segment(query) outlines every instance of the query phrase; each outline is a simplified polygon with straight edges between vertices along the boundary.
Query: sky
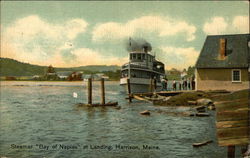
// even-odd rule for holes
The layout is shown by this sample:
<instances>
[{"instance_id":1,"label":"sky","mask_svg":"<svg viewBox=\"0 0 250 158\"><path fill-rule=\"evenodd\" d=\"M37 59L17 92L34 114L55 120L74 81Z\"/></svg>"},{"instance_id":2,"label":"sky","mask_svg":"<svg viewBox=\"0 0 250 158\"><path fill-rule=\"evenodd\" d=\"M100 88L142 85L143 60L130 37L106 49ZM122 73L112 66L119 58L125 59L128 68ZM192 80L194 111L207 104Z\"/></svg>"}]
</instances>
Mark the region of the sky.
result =
<instances>
[{"instance_id":1,"label":"sky","mask_svg":"<svg viewBox=\"0 0 250 158\"><path fill-rule=\"evenodd\" d=\"M130 38L142 38L149 42L152 46L152 53L156 55L156 58L165 64L166 69L176 68L180 70L194 65L199 55L207 35L230 34L238 34L249 33L249 1L212 1L1 1L1 57L5 57L15 59L22 62L39 65L52 65L56 67L72 67L90 65L121 65L128 62L128 54L125 43Z\"/></svg>"}]
</instances>

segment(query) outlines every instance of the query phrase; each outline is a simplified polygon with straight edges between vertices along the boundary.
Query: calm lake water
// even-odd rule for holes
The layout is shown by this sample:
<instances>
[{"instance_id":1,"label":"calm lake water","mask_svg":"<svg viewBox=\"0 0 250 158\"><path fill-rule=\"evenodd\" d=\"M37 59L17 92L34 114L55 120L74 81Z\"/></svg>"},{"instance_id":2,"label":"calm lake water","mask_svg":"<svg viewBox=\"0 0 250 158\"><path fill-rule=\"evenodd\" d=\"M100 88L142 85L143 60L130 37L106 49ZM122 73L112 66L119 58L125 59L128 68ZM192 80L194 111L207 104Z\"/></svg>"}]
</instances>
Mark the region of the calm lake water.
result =
<instances>
[{"instance_id":1,"label":"calm lake water","mask_svg":"<svg viewBox=\"0 0 250 158\"><path fill-rule=\"evenodd\" d=\"M189 109L186 108L157 107L145 102L135 101L129 104L125 99L126 94L118 82L105 82L106 86L106 101L119 101L120 110L111 107L101 108L77 108L76 103L86 103L86 83L80 82L1 82L0 131L0 156L17 158L26 157L36 158L40 157L57 158L76 158L80 157L93 158L123 158L127 157L144 158L187 158L191 157L200 158L221 158L226 157L227 152L225 147L218 147L215 132L214 112L211 112L212 116L203 118L178 116L167 114L161 114L156 112L158 108L168 111L184 111ZM94 82L93 93L94 102L99 102L100 87L99 82ZM193 142L200 142L205 140L212 140L215 142L199 148L192 148ZM143 116L138 113L144 110L152 110L151 116ZM155 146L159 147L159 149L144 150L142 145ZM118 145L135 147L137 149L119 149L115 147ZM15 145L22 146L24 145L33 147L24 149L12 148ZM103 149L90 149L97 145L101 146ZM73 92L78 93L78 98L73 98ZM62 148L63 145L68 146L69 150ZM44 146L49 146L48 151Z\"/></svg>"}]
</instances>

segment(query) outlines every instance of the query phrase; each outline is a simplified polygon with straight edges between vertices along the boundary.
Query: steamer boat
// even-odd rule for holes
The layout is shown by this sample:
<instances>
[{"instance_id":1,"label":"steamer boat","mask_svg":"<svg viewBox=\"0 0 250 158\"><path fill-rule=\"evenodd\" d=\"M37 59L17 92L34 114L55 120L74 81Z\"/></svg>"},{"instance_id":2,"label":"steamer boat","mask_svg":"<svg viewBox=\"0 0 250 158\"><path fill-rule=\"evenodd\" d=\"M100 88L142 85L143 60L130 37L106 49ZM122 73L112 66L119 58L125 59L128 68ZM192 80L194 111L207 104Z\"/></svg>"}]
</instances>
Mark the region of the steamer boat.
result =
<instances>
[{"instance_id":1,"label":"steamer boat","mask_svg":"<svg viewBox=\"0 0 250 158\"><path fill-rule=\"evenodd\" d=\"M131 93L141 93L148 92L152 90L152 82L153 78L155 81L155 85L156 91L160 91L162 87L161 80L161 79L166 77L165 75L165 71L164 64L156 59L154 54L153 56L148 50L148 46L142 46L142 50L133 51L129 52L129 62L123 65L122 64L121 72L120 85L124 86L126 89L127 85L127 79L130 79L130 83Z\"/></svg>"}]
</instances>

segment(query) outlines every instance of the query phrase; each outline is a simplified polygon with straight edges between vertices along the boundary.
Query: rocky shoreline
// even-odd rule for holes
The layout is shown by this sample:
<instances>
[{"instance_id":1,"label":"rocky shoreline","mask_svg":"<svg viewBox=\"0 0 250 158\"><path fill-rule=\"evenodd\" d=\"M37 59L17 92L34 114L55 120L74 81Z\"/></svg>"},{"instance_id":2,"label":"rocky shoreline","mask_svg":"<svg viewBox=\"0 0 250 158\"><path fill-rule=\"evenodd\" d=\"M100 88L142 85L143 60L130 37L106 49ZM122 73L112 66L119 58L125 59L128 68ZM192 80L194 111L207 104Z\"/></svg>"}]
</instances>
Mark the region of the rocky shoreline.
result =
<instances>
[{"instance_id":1,"label":"rocky shoreline","mask_svg":"<svg viewBox=\"0 0 250 158\"><path fill-rule=\"evenodd\" d=\"M142 112L139 113L142 115L150 115L150 112L154 112L162 114L166 114L170 115L179 116L194 117L192 116L201 117L205 117L210 116L209 110L216 110L215 107L215 103L218 102L232 100L243 100L247 98L249 98L249 89L244 89L246 90L243 90L232 92L222 90L210 91L194 91L182 93L174 96L164 97L165 96L154 95L149 99L145 99L150 97L146 97L143 99L147 101L152 101L154 105L159 107L161 106L177 108L180 107L187 107L189 110L181 112L164 110L161 108L157 108L153 111L146 110Z\"/></svg>"},{"instance_id":2,"label":"rocky shoreline","mask_svg":"<svg viewBox=\"0 0 250 158\"><path fill-rule=\"evenodd\" d=\"M170 97L167 99L165 99L154 102L154 105L165 106L208 106L212 104L217 101L225 101L235 99L240 99L249 98L249 89L244 89L246 90L243 90L232 92L222 90L210 91L195 91L182 93L175 96Z\"/></svg>"}]
</instances>

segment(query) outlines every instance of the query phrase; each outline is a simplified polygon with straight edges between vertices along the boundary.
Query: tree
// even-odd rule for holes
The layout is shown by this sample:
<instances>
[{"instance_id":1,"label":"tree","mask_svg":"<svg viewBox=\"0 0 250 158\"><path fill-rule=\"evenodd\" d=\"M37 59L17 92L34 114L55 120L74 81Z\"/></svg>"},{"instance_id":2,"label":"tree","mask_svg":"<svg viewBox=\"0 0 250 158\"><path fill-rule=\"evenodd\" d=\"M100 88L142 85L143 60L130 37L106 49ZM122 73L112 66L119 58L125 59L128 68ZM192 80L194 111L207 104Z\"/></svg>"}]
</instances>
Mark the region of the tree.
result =
<instances>
[{"instance_id":1,"label":"tree","mask_svg":"<svg viewBox=\"0 0 250 158\"><path fill-rule=\"evenodd\" d=\"M55 71L52 65L50 65L47 70L47 73L55 73Z\"/></svg>"},{"instance_id":2,"label":"tree","mask_svg":"<svg viewBox=\"0 0 250 158\"><path fill-rule=\"evenodd\" d=\"M187 76L189 77L193 77L195 74L194 75L195 69L194 65L193 67L191 66L189 66L187 72Z\"/></svg>"}]
</instances>

